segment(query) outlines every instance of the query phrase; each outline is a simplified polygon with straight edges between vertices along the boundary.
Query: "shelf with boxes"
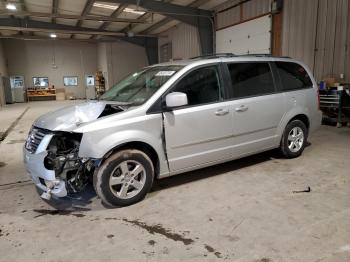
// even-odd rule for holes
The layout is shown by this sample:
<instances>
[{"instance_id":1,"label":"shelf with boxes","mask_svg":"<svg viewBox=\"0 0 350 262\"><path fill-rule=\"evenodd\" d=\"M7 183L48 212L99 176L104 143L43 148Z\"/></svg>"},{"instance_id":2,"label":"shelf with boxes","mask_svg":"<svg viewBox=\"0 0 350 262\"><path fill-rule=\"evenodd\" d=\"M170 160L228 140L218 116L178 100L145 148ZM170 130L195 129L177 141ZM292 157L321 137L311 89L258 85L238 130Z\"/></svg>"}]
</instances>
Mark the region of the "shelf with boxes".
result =
<instances>
[{"instance_id":1,"label":"shelf with boxes","mask_svg":"<svg viewBox=\"0 0 350 262\"><path fill-rule=\"evenodd\" d=\"M96 73L95 80L95 88L96 98L98 98L105 93L106 90L105 85L105 79L101 71L97 71Z\"/></svg>"},{"instance_id":2,"label":"shelf with boxes","mask_svg":"<svg viewBox=\"0 0 350 262\"><path fill-rule=\"evenodd\" d=\"M27 95L27 100L29 101L48 100L56 100L56 90L55 88L43 87L28 87L26 91Z\"/></svg>"}]
</instances>

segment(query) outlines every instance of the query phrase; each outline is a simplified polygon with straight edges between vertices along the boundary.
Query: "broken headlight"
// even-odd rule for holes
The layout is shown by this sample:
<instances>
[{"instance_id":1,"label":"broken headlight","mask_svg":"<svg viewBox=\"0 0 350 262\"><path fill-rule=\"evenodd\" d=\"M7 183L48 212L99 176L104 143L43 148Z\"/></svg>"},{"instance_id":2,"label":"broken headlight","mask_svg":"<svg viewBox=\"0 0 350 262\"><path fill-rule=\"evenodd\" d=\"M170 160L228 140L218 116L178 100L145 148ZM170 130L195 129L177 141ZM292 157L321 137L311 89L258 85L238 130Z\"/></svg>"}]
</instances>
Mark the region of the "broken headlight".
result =
<instances>
[{"instance_id":1,"label":"broken headlight","mask_svg":"<svg viewBox=\"0 0 350 262\"><path fill-rule=\"evenodd\" d=\"M93 164L90 163L90 161L84 158L80 158L78 155L80 144L82 138L82 134L77 133L61 132L57 132L53 137L50 142L47 149L48 154L45 160L44 164L47 169L55 171L55 175L66 182L66 185L68 192L73 193L81 191L85 187L88 182L90 176L93 171Z\"/></svg>"}]
</instances>

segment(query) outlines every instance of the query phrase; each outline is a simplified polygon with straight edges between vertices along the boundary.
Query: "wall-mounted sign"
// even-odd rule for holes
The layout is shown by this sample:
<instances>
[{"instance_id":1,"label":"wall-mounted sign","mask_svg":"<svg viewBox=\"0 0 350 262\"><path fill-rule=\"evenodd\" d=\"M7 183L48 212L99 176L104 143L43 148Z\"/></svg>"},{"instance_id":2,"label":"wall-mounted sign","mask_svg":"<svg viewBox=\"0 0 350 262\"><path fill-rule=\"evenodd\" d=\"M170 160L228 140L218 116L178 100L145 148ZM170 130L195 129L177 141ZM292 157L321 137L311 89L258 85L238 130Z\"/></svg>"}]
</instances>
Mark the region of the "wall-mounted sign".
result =
<instances>
[{"instance_id":1,"label":"wall-mounted sign","mask_svg":"<svg viewBox=\"0 0 350 262\"><path fill-rule=\"evenodd\" d=\"M94 75L86 75L86 86L94 86L95 84L95 80Z\"/></svg>"},{"instance_id":2,"label":"wall-mounted sign","mask_svg":"<svg viewBox=\"0 0 350 262\"><path fill-rule=\"evenodd\" d=\"M48 77L33 77L33 85L37 87L47 87L49 86L49 82Z\"/></svg>"},{"instance_id":3,"label":"wall-mounted sign","mask_svg":"<svg viewBox=\"0 0 350 262\"><path fill-rule=\"evenodd\" d=\"M76 76L64 76L64 86L77 86L78 84L78 77Z\"/></svg>"}]
</instances>

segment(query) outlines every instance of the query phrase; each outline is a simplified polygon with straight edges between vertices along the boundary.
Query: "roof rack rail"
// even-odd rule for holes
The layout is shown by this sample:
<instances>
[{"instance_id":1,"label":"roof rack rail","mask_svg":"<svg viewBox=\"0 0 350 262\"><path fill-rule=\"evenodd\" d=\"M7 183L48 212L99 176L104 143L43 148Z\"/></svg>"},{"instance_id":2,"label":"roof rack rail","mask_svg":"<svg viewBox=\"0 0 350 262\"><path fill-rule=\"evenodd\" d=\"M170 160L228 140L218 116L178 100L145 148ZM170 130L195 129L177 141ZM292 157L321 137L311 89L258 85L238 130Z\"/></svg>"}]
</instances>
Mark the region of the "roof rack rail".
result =
<instances>
[{"instance_id":1,"label":"roof rack rail","mask_svg":"<svg viewBox=\"0 0 350 262\"><path fill-rule=\"evenodd\" d=\"M243 57L247 56L256 57L268 57L285 58L292 58L288 56L275 56L271 54L267 54L261 53L253 54L255 53L249 54L236 55L233 53L215 53L213 54L207 54L194 57L189 58L192 59L197 59L204 58L209 59L227 57Z\"/></svg>"},{"instance_id":2,"label":"roof rack rail","mask_svg":"<svg viewBox=\"0 0 350 262\"><path fill-rule=\"evenodd\" d=\"M235 57L236 55L232 53L214 53L212 54L207 54L194 57L189 58L191 59L206 58L213 58L228 57Z\"/></svg>"},{"instance_id":3,"label":"roof rack rail","mask_svg":"<svg viewBox=\"0 0 350 262\"><path fill-rule=\"evenodd\" d=\"M257 53L256 54L252 53L253 54L248 54L238 55L241 56L248 56L263 57L269 57L284 58L292 58L288 56L275 56L271 54Z\"/></svg>"}]
</instances>

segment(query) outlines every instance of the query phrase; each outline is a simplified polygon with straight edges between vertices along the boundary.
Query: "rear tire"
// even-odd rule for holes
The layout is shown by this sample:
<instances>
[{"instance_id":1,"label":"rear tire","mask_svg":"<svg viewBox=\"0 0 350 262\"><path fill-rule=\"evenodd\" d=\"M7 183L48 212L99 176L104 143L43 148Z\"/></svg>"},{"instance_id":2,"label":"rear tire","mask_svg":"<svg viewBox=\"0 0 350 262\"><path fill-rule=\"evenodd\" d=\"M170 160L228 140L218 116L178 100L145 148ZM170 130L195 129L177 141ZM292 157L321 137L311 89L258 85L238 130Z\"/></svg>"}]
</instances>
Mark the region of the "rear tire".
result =
<instances>
[{"instance_id":1,"label":"rear tire","mask_svg":"<svg viewBox=\"0 0 350 262\"><path fill-rule=\"evenodd\" d=\"M287 125L284 131L281 141L280 150L284 157L289 158L293 158L297 157L301 155L304 149L307 142L307 138L308 132L307 128L303 122L299 120L294 120L287 124Z\"/></svg>"},{"instance_id":2,"label":"rear tire","mask_svg":"<svg viewBox=\"0 0 350 262\"><path fill-rule=\"evenodd\" d=\"M154 169L152 161L146 154L138 150L131 149L118 152L112 155L94 172L93 183L97 194L105 205L116 207L117 206L127 206L135 203L143 199L152 187L154 176Z\"/></svg>"}]
</instances>

